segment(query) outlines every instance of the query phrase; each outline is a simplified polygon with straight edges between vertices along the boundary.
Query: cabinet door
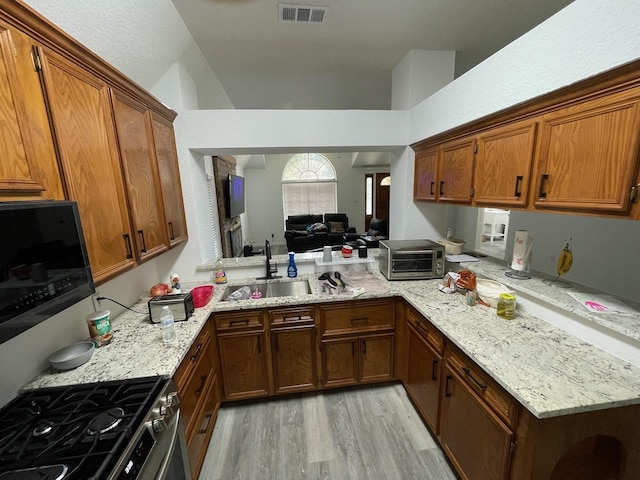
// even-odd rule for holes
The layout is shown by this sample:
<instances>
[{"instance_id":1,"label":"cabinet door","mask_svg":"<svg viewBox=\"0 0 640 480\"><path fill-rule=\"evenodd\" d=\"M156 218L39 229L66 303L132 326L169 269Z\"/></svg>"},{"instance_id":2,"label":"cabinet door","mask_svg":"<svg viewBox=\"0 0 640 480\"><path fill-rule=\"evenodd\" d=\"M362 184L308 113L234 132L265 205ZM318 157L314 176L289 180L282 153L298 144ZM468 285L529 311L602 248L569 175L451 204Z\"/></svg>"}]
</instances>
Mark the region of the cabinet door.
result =
<instances>
[{"instance_id":1,"label":"cabinet door","mask_svg":"<svg viewBox=\"0 0 640 480\"><path fill-rule=\"evenodd\" d=\"M145 107L127 96L112 90L112 99L118 144L121 158L134 230L134 243L139 260L146 260L167 250L168 246L164 215L164 210L155 156L152 157L153 144L150 120L147 116Z\"/></svg>"},{"instance_id":2,"label":"cabinet door","mask_svg":"<svg viewBox=\"0 0 640 480\"><path fill-rule=\"evenodd\" d=\"M219 335L218 338L225 398L231 400L266 395L270 393L264 342L264 333L260 332L251 332L235 335Z\"/></svg>"},{"instance_id":3,"label":"cabinet door","mask_svg":"<svg viewBox=\"0 0 640 480\"><path fill-rule=\"evenodd\" d=\"M191 433L191 437L186 440L187 446L187 452L192 478L196 479L201 469L207 450L208 444L214 429L220 403L218 381L217 376L213 374L212 381L204 393L203 397L202 408L198 411L196 429Z\"/></svg>"},{"instance_id":4,"label":"cabinet door","mask_svg":"<svg viewBox=\"0 0 640 480\"><path fill-rule=\"evenodd\" d=\"M174 132L171 122L151 112L151 118L153 134L153 140L158 168L164 208L166 225L169 237L170 247L178 245L186 241L188 237L187 233L179 168Z\"/></svg>"},{"instance_id":5,"label":"cabinet door","mask_svg":"<svg viewBox=\"0 0 640 480\"><path fill-rule=\"evenodd\" d=\"M439 154L438 177L438 197L439 201L462 203L471 203L471 191L472 185L475 150L475 140L472 138L464 138L447 143L440 146Z\"/></svg>"},{"instance_id":6,"label":"cabinet door","mask_svg":"<svg viewBox=\"0 0 640 480\"><path fill-rule=\"evenodd\" d=\"M29 37L0 21L0 124L2 128L2 140L0 144L0 197L5 200L64 199L64 193L59 173L45 106L38 75L34 70L31 59L31 51L32 43Z\"/></svg>"},{"instance_id":7,"label":"cabinet door","mask_svg":"<svg viewBox=\"0 0 640 480\"><path fill-rule=\"evenodd\" d=\"M317 385L316 354L316 344L315 326L308 327L271 330L275 392L280 393L292 391L315 389Z\"/></svg>"},{"instance_id":8,"label":"cabinet door","mask_svg":"<svg viewBox=\"0 0 640 480\"><path fill-rule=\"evenodd\" d=\"M415 156L414 177L414 200L419 200L434 201L437 197L437 163L438 151L436 147L425 151L416 152Z\"/></svg>"},{"instance_id":9,"label":"cabinet door","mask_svg":"<svg viewBox=\"0 0 640 480\"><path fill-rule=\"evenodd\" d=\"M406 386L409 394L414 401L423 418L430 428L437 436L438 432L438 414L441 370L442 358L435 353L421 334L408 322L409 339L408 358L409 356L408 374Z\"/></svg>"},{"instance_id":10,"label":"cabinet door","mask_svg":"<svg viewBox=\"0 0 640 480\"><path fill-rule=\"evenodd\" d=\"M38 49L42 65L42 76L64 177L69 199L77 201L95 283L100 283L135 265L132 248L129 218L121 170L116 146L107 85L103 81L48 49Z\"/></svg>"},{"instance_id":11,"label":"cabinet door","mask_svg":"<svg viewBox=\"0 0 640 480\"><path fill-rule=\"evenodd\" d=\"M474 178L475 204L485 205L489 204L519 207L523 207L527 205L533 158L534 154L537 123L529 122L506 126L493 129L478 136L478 143Z\"/></svg>"},{"instance_id":12,"label":"cabinet door","mask_svg":"<svg viewBox=\"0 0 640 480\"><path fill-rule=\"evenodd\" d=\"M626 212L630 209L630 192L638 171L640 144L640 86L633 89L564 108L544 116L541 127L541 138L536 207L575 210Z\"/></svg>"},{"instance_id":13,"label":"cabinet door","mask_svg":"<svg viewBox=\"0 0 640 480\"><path fill-rule=\"evenodd\" d=\"M322 352L322 374L324 386L337 386L352 385L358 383L358 364L357 359L358 337L349 337L347 338L333 339L325 341L321 344Z\"/></svg>"},{"instance_id":14,"label":"cabinet door","mask_svg":"<svg viewBox=\"0 0 640 480\"><path fill-rule=\"evenodd\" d=\"M457 376L445 363L444 369L445 383L442 401L441 438L443 449L462 478L472 480L499 480L506 479L509 471L510 455L513 433Z\"/></svg>"},{"instance_id":15,"label":"cabinet door","mask_svg":"<svg viewBox=\"0 0 640 480\"><path fill-rule=\"evenodd\" d=\"M360 381L364 382L373 381L381 381L393 378L393 360L394 334L387 335L366 336L360 338L360 353L361 363Z\"/></svg>"}]
</instances>

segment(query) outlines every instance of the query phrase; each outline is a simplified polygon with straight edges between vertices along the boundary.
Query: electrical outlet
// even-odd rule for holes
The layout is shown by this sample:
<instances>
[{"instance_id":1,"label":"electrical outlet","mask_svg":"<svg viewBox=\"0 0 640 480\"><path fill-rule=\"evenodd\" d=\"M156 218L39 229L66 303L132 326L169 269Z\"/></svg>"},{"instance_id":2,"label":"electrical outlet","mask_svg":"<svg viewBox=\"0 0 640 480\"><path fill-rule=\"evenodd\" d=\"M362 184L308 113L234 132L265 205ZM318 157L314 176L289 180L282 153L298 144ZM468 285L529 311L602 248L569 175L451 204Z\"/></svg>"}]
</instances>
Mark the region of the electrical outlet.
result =
<instances>
[{"instance_id":1,"label":"electrical outlet","mask_svg":"<svg viewBox=\"0 0 640 480\"><path fill-rule=\"evenodd\" d=\"M97 291L93 294L91 298L93 303L94 311L97 311L102 310L101 303L101 301L97 298L102 296L100 292L96 290Z\"/></svg>"}]
</instances>

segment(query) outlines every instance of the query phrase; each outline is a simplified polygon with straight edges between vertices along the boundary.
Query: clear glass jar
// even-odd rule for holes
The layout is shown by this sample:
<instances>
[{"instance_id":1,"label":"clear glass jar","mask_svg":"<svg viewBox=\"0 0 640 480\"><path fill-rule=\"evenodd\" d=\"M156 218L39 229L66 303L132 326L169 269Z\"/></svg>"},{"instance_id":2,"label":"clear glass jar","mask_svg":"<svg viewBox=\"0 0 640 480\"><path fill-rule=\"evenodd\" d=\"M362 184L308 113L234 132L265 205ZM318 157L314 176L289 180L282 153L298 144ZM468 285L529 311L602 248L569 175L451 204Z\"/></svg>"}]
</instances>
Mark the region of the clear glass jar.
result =
<instances>
[{"instance_id":1,"label":"clear glass jar","mask_svg":"<svg viewBox=\"0 0 640 480\"><path fill-rule=\"evenodd\" d=\"M516 299L515 294L509 293L500 293L497 308L497 315L502 318L507 319L514 319L516 314Z\"/></svg>"}]
</instances>

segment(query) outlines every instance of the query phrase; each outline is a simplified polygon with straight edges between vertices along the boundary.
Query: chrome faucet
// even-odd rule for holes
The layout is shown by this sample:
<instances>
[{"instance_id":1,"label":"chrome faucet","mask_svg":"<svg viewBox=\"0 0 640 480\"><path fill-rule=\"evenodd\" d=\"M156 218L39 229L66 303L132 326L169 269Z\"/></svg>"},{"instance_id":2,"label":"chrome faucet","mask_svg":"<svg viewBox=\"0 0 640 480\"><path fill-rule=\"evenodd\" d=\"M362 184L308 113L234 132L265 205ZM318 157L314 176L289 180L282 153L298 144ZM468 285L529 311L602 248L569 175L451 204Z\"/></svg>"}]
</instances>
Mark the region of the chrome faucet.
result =
<instances>
[{"instance_id":1,"label":"chrome faucet","mask_svg":"<svg viewBox=\"0 0 640 480\"><path fill-rule=\"evenodd\" d=\"M270 249L270 242L267 240L265 240L265 253L266 273L265 277L260 277L257 279L271 279L282 278L278 276L272 274L278 272L277 263L273 262L273 269L270 261L272 257Z\"/></svg>"}]
</instances>

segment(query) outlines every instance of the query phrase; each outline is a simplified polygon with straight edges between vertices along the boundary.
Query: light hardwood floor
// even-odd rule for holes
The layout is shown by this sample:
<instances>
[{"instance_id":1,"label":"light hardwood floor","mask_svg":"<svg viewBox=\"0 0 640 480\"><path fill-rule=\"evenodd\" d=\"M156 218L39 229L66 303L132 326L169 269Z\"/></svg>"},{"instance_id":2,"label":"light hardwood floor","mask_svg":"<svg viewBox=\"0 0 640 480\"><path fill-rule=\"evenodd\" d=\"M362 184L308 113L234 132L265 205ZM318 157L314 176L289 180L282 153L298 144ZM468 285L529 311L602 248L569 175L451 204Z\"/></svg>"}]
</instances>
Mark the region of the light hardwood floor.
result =
<instances>
[{"instance_id":1,"label":"light hardwood floor","mask_svg":"<svg viewBox=\"0 0 640 480\"><path fill-rule=\"evenodd\" d=\"M401 480L408 479L447 480L456 478L436 443L419 417L400 384L331 391L221 407L199 480L292 480L305 479L350 480Z\"/></svg>"}]
</instances>

